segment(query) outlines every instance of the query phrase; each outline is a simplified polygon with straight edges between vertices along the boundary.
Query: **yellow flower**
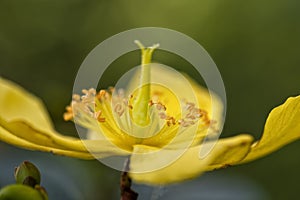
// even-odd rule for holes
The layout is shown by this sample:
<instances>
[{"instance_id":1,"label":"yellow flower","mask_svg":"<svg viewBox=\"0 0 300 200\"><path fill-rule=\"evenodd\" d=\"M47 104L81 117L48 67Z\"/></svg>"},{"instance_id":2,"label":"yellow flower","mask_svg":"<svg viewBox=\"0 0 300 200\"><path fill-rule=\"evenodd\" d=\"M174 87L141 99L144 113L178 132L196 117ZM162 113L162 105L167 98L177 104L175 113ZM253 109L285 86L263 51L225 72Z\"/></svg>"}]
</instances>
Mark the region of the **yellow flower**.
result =
<instances>
[{"instance_id":1,"label":"yellow flower","mask_svg":"<svg viewBox=\"0 0 300 200\"><path fill-rule=\"evenodd\" d=\"M216 95L210 95L208 91L189 78L182 79L175 73L150 63L153 51L157 46L146 48L139 44L142 50L141 78L132 80L127 91L113 89L96 91L95 89L83 90L83 96L74 95L72 102L63 117L67 120L72 120L76 123L91 130L85 140L62 135L56 132L45 108L40 100L17 85L0 77L0 140L13 145L27 149L44 151L56 154L85 159L103 158L117 155L130 156L130 176L134 181L151 184L165 184L177 182L195 177L206 171L212 170L232 165L248 162L266 155L293 141L300 138L300 96L290 98L283 104L272 110L266 122L262 138L254 143L252 135L242 134L233 137L219 139L206 157L199 157L199 151L212 146L214 141L204 143L203 140L218 131L222 107L220 103L212 105L211 97L217 100ZM176 89L172 90L164 85L156 84L149 84L150 79L164 79L173 84ZM190 99L187 93L186 79L191 86L191 91L196 95Z\"/></svg>"}]
</instances>

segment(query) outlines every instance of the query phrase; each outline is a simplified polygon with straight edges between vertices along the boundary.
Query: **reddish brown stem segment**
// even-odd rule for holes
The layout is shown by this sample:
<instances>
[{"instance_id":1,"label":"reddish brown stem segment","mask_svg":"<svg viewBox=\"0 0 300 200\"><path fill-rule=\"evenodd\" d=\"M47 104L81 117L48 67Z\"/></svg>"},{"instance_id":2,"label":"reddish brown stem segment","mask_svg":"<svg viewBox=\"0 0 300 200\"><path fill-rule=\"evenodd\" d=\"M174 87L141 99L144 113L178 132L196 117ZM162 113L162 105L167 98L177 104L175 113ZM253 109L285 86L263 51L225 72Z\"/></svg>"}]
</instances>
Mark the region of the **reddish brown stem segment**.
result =
<instances>
[{"instance_id":1,"label":"reddish brown stem segment","mask_svg":"<svg viewBox=\"0 0 300 200\"><path fill-rule=\"evenodd\" d=\"M138 193L137 193L131 189L131 180L129 176L128 177L129 165L129 161L130 163L129 157L125 162L124 170L121 175L120 184L121 196L121 200L137 200L138 196Z\"/></svg>"}]
</instances>

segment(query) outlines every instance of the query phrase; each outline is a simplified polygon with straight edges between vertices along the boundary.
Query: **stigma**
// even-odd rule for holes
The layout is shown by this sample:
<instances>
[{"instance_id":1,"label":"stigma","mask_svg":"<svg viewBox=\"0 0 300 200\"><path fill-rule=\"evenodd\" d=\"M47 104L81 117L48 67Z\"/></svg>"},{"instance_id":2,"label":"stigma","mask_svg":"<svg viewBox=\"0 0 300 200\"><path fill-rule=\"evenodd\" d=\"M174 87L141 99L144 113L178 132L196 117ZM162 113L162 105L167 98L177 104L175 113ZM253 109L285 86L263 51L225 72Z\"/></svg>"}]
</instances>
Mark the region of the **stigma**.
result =
<instances>
[{"instance_id":1,"label":"stigma","mask_svg":"<svg viewBox=\"0 0 300 200\"><path fill-rule=\"evenodd\" d=\"M141 51L141 73L139 86L137 95L132 105L133 109L132 108L131 116L133 121L136 125L144 127L150 123L149 110L150 92L151 88L150 79L151 76L150 71L151 73L150 64L152 59L152 55L155 49L159 47L159 44L156 44L150 47L145 48L142 43L137 40L134 42L140 47Z\"/></svg>"}]
</instances>

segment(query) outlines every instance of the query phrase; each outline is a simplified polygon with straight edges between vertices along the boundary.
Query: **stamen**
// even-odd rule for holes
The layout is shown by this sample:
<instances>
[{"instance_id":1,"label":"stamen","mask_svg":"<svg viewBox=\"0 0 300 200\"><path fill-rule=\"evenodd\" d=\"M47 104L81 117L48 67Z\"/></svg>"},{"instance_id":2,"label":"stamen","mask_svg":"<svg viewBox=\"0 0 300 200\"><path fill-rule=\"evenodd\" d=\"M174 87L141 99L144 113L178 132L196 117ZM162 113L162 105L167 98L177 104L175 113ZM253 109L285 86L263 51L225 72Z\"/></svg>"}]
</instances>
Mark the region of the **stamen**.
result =
<instances>
[{"instance_id":1,"label":"stamen","mask_svg":"<svg viewBox=\"0 0 300 200\"><path fill-rule=\"evenodd\" d=\"M95 118L99 121L97 122L105 122L105 118L103 117L101 117L102 112L100 111L99 111L95 113L94 118Z\"/></svg>"},{"instance_id":2,"label":"stamen","mask_svg":"<svg viewBox=\"0 0 300 200\"><path fill-rule=\"evenodd\" d=\"M113 94L115 90L115 88L110 86L108 89L108 91L111 93L109 94Z\"/></svg>"},{"instance_id":3,"label":"stamen","mask_svg":"<svg viewBox=\"0 0 300 200\"><path fill-rule=\"evenodd\" d=\"M158 114L159 118L165 120L167 125L168 126L175 125L176 123L176 119L173 117L167 115L165 111L167 110L165 109L167 109L165 105L160 102L159 101L158 95L157 97L156 95L151 98L153 99L149 101L149 106L154 106L158 112Z\"/></svg>"},{"instance_id":4,"label":"stamen","mask_svg":"<svg viewBox=\"0 0 300 200\"><path fill-rule=\"evenodd\" d=\"M98 100L100 100L105 96L106 92L105 90L100 90L97 94L96 96Z\"/></svg>"},{"instance_id":5,"label":"stamen","mask_svg":"<svg viewBox=\"0 0 300 200\"><path fill-rule=\"evenodd\" d=\"M76 101L80 101L80 95L76 94L75 93L72 97L73 100Z\"/></svg>"},{"instance_id":6,"label":"stamen","mask_svg":"<svg viewBox=\"0 0 300 200\"><path fill-rule=\"evenodd\" d=\"M156 106L157 109L160 110L166 111L166 107L162 104L161 103L157 103Z\"/></svg>"},{"instance_id":7,"label":"stamen","mask_svg":"<svg viewBox=\"0 0 300 200\"><path fill-rule=\"evenodd\" d=\"M73 119L76 118L76 120L84 122L85 121L89 121L91 120L86 118L89 117L95 119L99 122L105 122L105 118L101 116L101 110L95 111L95 107L97 107L96 99L97 100L102 99L103 95L104 97L106 93L103 89L98 94L94 88L90 88L89 90L85 89L82 90L83 95L81 96L77 94L74 94L72 100L71 105L66 107L66 111L63 116L64 120L68 121Z\"/></svg>"},{"instance_id":8,"label":"stamen","mask_svg":"<svg viewBox=\"0 0 300 200\"><path fill-rule=\"evenodd\" d=\"M66 108L66 112L64 113L63 117L65 121L68 121L73 119L73 111L71 106L67 106Z\"/></svg>"},{"instance_id":9,"label":"stamen","mask_svg":"<svg viewBox=\"0 0 300 200\"><path fill-rule=\"evenodd\" d=\"M167 117L167 116L164 112L160 112L159 115L160 118L162 119L166 119Z\"/></svg>"},{"instance_id":10,"label":"stamen","mask_svg":"<svg viewBox=\"0 0 300 200\"><path fill-rule=\"evenodd\" d=\"M121 117L124 112L125 111L123 106L119 103L117 103L114 107L114 112L118 114L119 117Z\"/></svg>"},{"instance_id":11,"label":"stamen","mask_svg":"<svg viewBox=\"0 0 300 200\"><path fill-rule=\"evenodd\" d=\"M185 109L186 113L184 114L184 118L178 120L178 124L183 127L188 127L197 123L198 122L205 127L209 127L211 131L216 132L217 130L214 125L215 123L215 121L210 120L210 119L207 112L199 108L195 107L195 104L190 102L186 102L185 105Z\"/></svg>"}]
</instances>

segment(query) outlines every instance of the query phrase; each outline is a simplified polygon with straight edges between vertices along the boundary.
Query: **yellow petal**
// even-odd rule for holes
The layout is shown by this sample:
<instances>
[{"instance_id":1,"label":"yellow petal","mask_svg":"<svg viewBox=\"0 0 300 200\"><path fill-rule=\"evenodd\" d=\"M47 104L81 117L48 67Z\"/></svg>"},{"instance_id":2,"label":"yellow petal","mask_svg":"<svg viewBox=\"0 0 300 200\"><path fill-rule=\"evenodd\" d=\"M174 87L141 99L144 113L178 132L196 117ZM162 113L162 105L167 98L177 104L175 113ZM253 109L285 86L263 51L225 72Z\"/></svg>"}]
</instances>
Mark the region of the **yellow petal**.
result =
<instances>
[{"instance_id":1,"label":"yellow petal","mask_svg":"<svg viewBox=\"0 0 300 200\"><path fill-rule=\"evenodd\" d=\"M295 97L291 97L287 99L285 103L273 109L270 113L268 117L265 125L263 134L261 139L252 145L251 151L243 161L243 162L247 162L261 157L266 155L274 151L275 151L283 146L300 138L300 96Z\"/></svg>"},{"instance_id":2,"label":"yellow petal","mask_svg":"<svg viewBox=\"0 0 300 200\"><path fill-rule=\"evenodd\" d=\"M245 158L247 156L251 149L251 145L253 144L253 140L254 138L250 135L241 135L225 139L221 139L220 142L221 143L225 140L233 140L230 142L234 142L234 138L236 140L234 144L236 146L218 155L214 160L206 169L208 171L233 165L239 162ZM230 145L227 147L230 148Z\"/></svg>"},{"instance_id":3,"label":"yellow petal","mask_svg":"<svg viewBox=\"0 0 300 200\"><path fill-rule=\"evenodd\" d=\"M176 161L168 165L168 162L173 159L181 153L181 150L170 150L162 149L141 145L136 145L134 149L134 153L131 157L130 168L131 171L130 176L133 180L141 183L152 184L165 184L177 182L193 178L213 167L230 164L239 160L243 159L248 152L253 139L250 135L240 135L230 138L219 140L209 154L204 158L200 159L199 154L201 148L212 145L207 143L203 145L196 146L186 150L183 155L179 157Z\"/></svg>"},{"instance_id":4,"label":"yellow petal","mask_svg":"<svg viewBox=\"0 0 300 200\"><path fill-rule=\"evenodd\" d=\"M4 128L1 125L0 127L0 140L9 144L20 147L25 149L32 150L36 150L48 152L55 154L72 157L84 159L93 159L94 157L88 152L84 152L70 151L66 150L58 149L51 147L44 146L37 144L32 143L18 137L12 134Z\"/></svg>"},{"instance_id":5,"label":"yellow petal","mask_svg":"<svg viewBox=\"0 0 300 200\"><path fill-rule=\"evenodd\" d=\"M41 100L26 91L22 88L16 84L8 80L6 80L0 77L0 114L1 118L8 122L11 121L23 121L29 124L33 127L42 131L45 130L53 130L52 124L48 114Z\"/></svg>"},{"instance_id":6,"label":"yellow petal","mask_svg":"<svg viewBox=\"0 0 300 200\"><path fill-rule=\"evenodd\" d=\"M46 146L52 147L63 146L66 148L71 150L86 151L86 150L82 143L77 139L60 135L56 133L53 128L52 123L47 112L40 99L32 95L19 86L12 82L4 79L0 77L0 122L1 126L18 137L22 138L26 140Z\"/></svg>"},{"instance_id":7,"label":"yellow petal","mask_svg":"<svg viewBox=\"0 0 300 200\"><path fill-rule=\"evenodd\" d=\"M104 139L98 140L80 140L80 139L62 135L56 132L53 128L47 112L41 101L36 97L30 94L19 86L7 80L0 78L0 124L1 128L0 135L0 140L16 146L28 149L52 152L56 154L65 155L79 158L88 159L94 158L89 151L91 151L95 157L100 158L115 155L119 155L128 154L128 152L120 151L108 141Z\"/></svg>"}]
</instances>

